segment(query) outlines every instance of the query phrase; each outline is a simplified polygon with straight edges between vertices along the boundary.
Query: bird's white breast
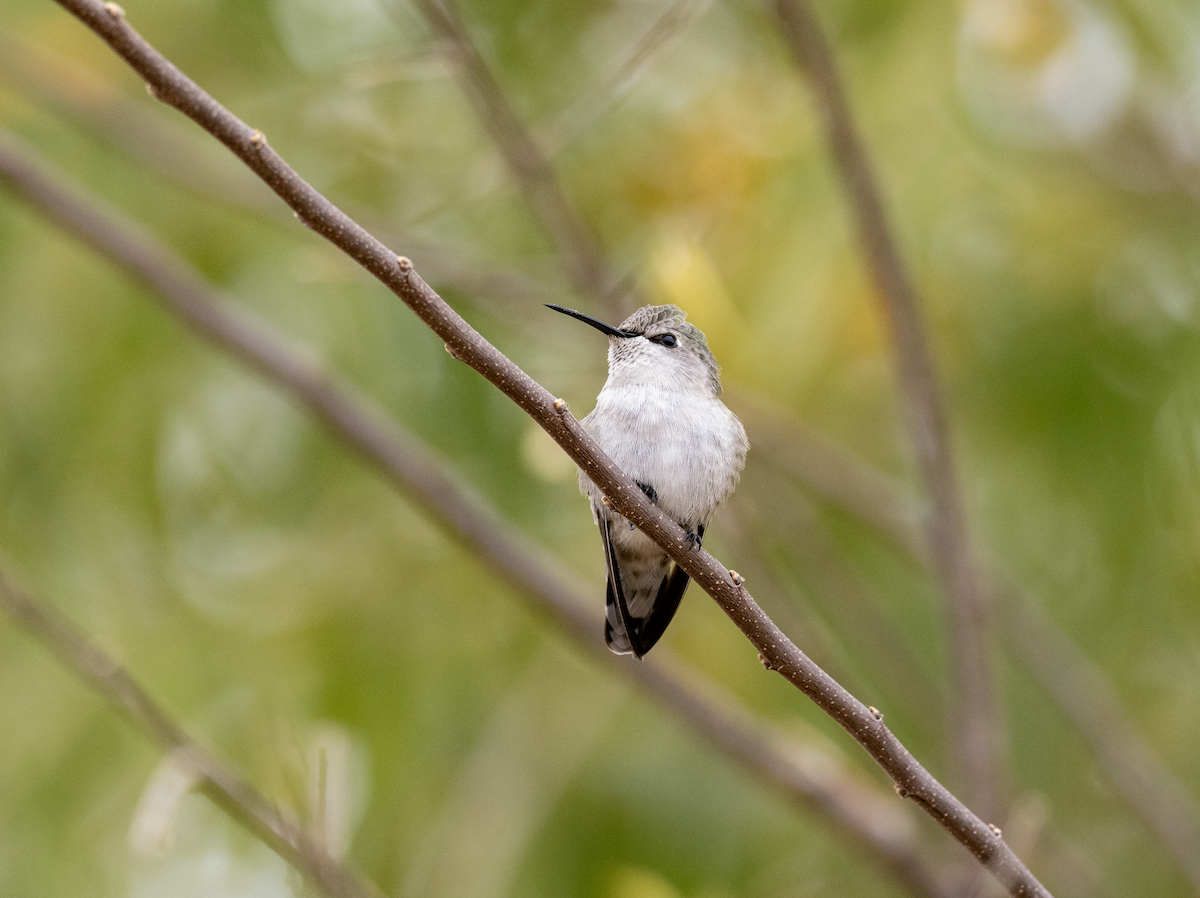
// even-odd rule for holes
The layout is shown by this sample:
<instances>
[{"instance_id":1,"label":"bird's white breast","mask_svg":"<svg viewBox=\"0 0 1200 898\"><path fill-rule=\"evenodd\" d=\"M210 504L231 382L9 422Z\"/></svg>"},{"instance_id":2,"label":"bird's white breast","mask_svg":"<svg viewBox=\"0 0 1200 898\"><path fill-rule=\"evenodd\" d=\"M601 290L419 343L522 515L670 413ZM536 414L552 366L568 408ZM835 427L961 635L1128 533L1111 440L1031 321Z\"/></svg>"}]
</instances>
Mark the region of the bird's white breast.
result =
<instances>
[{"instance_id":1,"label":"bird's white breast","mask_svg":"<svg viewBox=\"0 0 1200 898\"><path fill-rule=\"evenodd\" d=\"M741 424L717 397L692 391L673 390L656 386L607 384L600 392L595 410L583 421L585 427L615 463L638 482L654 487L660 507L672 518L691 527L706 523L719 503L733 491L749 447ZM580 481L597 506L599 497L584 477Z\"/></svg>"}]
</instances>

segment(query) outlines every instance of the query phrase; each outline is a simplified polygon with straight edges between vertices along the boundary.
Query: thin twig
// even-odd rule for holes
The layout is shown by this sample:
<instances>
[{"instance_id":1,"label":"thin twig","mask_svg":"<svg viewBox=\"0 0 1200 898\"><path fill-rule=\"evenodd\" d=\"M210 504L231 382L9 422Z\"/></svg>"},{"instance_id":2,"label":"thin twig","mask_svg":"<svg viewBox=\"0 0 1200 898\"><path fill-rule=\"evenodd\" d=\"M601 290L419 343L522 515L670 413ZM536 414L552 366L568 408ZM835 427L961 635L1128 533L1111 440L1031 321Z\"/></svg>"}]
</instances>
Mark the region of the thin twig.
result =
<instances>
[{"instance_id":1,"label":"thin twig","mask_svg":"<svg viewBox=\"0 0 1200 898\"><path fill-rule=\"evenodd\" d=\"M736 544L740 564L750 567L757 556L758 572L747 578L757 585L770 585L782 575L802 589L808 618L815 615L837 634L836 645L857 647L852 653L855 669L873 671L876 685L884 685L887 692L872 694L902 696L913 706L908 709L929 725L931 732L940 732L945 723L938 710L943 706L945 687L931 672L901 631L873 598L866 582L848 563L823 518L801 492L788 490L784 479L774 475L760 484L760 477L745 478L733 503L749 532ZM764 505L760 516L753 510L755 489ZM812 625L797 628L808 640ZM750 501L740 501L750 487ZM861 626L864 620L873 621L870 627Z\"/></svg>"},{"instance_id":2,"label":"thin twig","mask_svg":"<svg viewBox=\"0 0 1200 898\"><path fill-rule=\"evenodd\" d=\"M1030 600L1017 598L1007 604L1012 610L1007 622L1008 637L1021 658L1074 724L1113 785L1157 835L1196 890L1200 894L1200 808L1182 783L1161 763L1115 697L1102 672L1093 665L1040 607Z\"/></svg>"},{"instance_id":3,"label":"thin twig","mask_svg":"<svg viewBox=\"0 0 1200 898\"><path fill-rule=\"evenodd\" d=\"M111 83L70 56L54 52L19 35L0 29L0 79L16 90L115 147L145 169L196 194L245 211L278 220L283 217L277 203L249 173L215 154L205 153L212 147L199 147L183 133L183 124L139 103L117 89Z\"/></svg>"},{"instance_id":4,"label":"thin twig","mask_svg":"<svg viewBox=\"0 0 1200 898\"><path fill-rule=\"evenodd\" d=\"M452 0L412 0L438 36L480 120L488 131L556 250L575 288L598 299L613 319L618 320L625 318L622 298L607 269L606 264L586 223L560 186L548 160L509 102L460 18Z\"/></svg>"},{"instance_id":5,"label":"thin twig","mask_svg":"<svg viewBox=\"0 0 1200 898\"><path fill-rule=\"evenodd\" d=\"M194 130L181 134L191 124L162 115L120 92L105 76L64 55L0 28L0 80L39 105L119 150L138 165L208 201L216 201L286 225L285 210L253 174L217 154L215 159L199 150L220 150L208 143L202 149L193 142L201 138ZM418 230L396 230L396 222L368 208L354 208L356 219L369 222L376 233L388 233L390 242L404 242L423 258L425 269L435 273L438 282L470 294L486 294L493 303L519 297L524 301L543 292L548 299L561 298L561 293L530 273L489 263L486 272L465 245L435 244Z\"/></svg>"},{"instance_id":6,"label":"thin twig","mask_svg":"<svg viewBox=\"0 0 1200 898\"><path fill-rule=\"evenodd\" d=\"M552 124L539 130L543 134L550 158L559 154L568 144L626 96L658 56L674 44L677 37L708 8L712 0L674 0L649 27L610 76L555 117Z\"/></svg>"},{"instance_id":7,"label":"thin twig","mask_svg":"<svg viewBox=\"0 0 1200 898\"><path fill-rule=\"evenodd\" d=\"M1103 673L1037 603L992 568L989 579L1006 597L998 615L1006 643L1069 719L1116 790L1160 839L1179 867L1200 894L1200 805L1153 749ZM923 545L913 538L909 522L915 519L914 504L890 478L842 449L816 438L794 422L787 422L760 401L739 396L738 414L756 425L759 443L775 429L779 439L799 426L797 444L772 455L774 462L790 472L815 494L872 527L919 566L930 564Z\"/></svg>"},{"instance_id":8,"label":"thin twig","mask_svg":"<svg viewBox=\"0 0 1200 898\"><path fill-rule=\"evenodd\" d=\"M405 302L443 341L451 354L483 375L538 423L605 494L615 510L649 536L713 598L762 655L764 665L780 673L846 729L891 776L903 797L911 798L983 863L1013 895L1050 895L1004 841L998 829L982 821L924 769L882 722L882 714L863 705L800 651L759 608L748 591L707 550L693 548L684 530L649 502L648 498L599 448L568 410L565 402L554 397L479 335L417 275L410 261L391 252L303 180L268 145L262 133L247 126L184 75L130 27L119 7L94 0L55 0L90 27L147 80L155 96L184 112L235 153L289 204L305 224L347 252Z\"/></svg>"},{"instance_id":9,"label":"thin twig","mask_svg":"<svg viewBox=\"0 0 1200 898\"><path fill-rule=\"evenodd\" d=\"M284 820L284 816L254 788L198 745L119 663L93 644L65 618L39 603L13 582L12 576L0 566L0 609L49 649L63 663L124 714L129 721L162 748L170 751L199 779L197 788L330 898L366 898L383 895L381 891L330 856L318 843Z\"/></svg>"},{"instance_id":10,"label":"thin twig","mask_svg":"<svg viewBox=\"0 0 1200 898\"><path fill-rule=\"evenodd\" d=\"M1200 894L1200 805L1152 748L1104 675L1040 605L993 571L988 580L999 584L1006 599L998 616L1006 643L1070 720L1117 792L1159 838L1185 876ZM919 565L930 564L923 545L912 538L913 502L889 478L866 463L808 433L796 423L782 420L760 401L740 396L739 415L757 425L758 443L777 430L779 440L799 426L797 440L785 450L771 454L775 463L793 473L809 490L871 526Z\"/></svg>"},{"instance_id":11,"label":"thin twig","mask_svg":"<svg viewBox=\"0 0 1200 898\"><path fill-rule=\"evenodd\" d=\"M937 573L948 601L952 633L952 652L957 690L953 731L956 735L958 761L973 802L988 814L1000 814L1002 786L998 754L1001 744L1001 719L990 667L989 621L990 599L971 553L966 516L957 479L935 369L923 328L916 294L901 259L885 213L881 194L853 119L834 55L818 20L805 0L773 0L789 50L807 73L834 156L846 187L890 328L907 417L920 470L933 502L927 521L927 536Z\"/></svg>"},{"instance_id":12,"label":"thin twig","mask_svg":"<svg viewBox=\"0 0 1200 898\"><path fill-rule=\"evenodd\" d=\"M662 649L643 665L622 664L602 646L596 620L582 589L563 573L545 551L522 537L518 530L461 485L417 438L405 430L368 397L323 368L310 351L290 342L266 324L228 302L178 255L101 202L32 163L13 138L0 130L0 182L5 182L58 225L81 239L149 288L162 305L196 333L235 355L301 402L430 517L480 557L563 630L611 668L634 679L647 692L771 788L822 814L918 895L946 898L947 890L917 852L910 819L883 796L838 773L832 758L814 764L811 754L800 753L761 724L750 720L695 671L678 667Z\"/></svg>"},{"instance_id":13,"label":"thin twig","mask_svg":"<svg viewBox=\"0 0 1200 898\"><path fill-rule=\"evenodd\" d=\"M755 450L768 458L768 464L796 478L817 498L841 509L873 529L893 547L924 565L928 564L927 546L921 537L919 505L890 477L855 456L844 447L792 417L781 413L770 401L734 384L726 390L727 401L755 436Z\"/></svg>"}]
</instances>

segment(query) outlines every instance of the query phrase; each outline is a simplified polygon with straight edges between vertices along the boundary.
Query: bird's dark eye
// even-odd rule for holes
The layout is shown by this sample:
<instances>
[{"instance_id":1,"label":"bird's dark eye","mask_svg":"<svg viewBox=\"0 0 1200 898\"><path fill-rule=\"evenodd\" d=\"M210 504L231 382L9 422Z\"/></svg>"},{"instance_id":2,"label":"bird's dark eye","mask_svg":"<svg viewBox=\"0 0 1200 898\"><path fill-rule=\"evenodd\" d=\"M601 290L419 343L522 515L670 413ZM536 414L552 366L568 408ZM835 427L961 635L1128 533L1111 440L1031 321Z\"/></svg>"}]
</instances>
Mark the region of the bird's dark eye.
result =
<instances>
[{"instance_id":1,"label":"bird's dark eye","mask_svg":"<svg viewBox=\"0 0 1200 898\"><path fill-rule=\"evenodd\" d=\"M675 335L668 333L650 338L652 342L656 342L668 348L675 346L677 342Z\"/></svg>"}]
</instances>

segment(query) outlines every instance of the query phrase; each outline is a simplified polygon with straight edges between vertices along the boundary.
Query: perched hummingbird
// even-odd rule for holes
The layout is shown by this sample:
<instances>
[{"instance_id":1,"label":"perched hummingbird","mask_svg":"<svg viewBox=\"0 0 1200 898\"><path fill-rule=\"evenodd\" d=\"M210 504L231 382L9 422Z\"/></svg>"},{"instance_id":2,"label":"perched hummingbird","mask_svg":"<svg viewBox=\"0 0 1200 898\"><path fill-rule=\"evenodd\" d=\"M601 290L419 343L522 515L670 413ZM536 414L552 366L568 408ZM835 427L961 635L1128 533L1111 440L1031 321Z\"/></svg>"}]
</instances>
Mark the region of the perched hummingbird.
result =
<instances>
[{"instance_id":1,"label":"perched hummingbird","mask_svg":"<svg viewBox=\"0 0 1200 898\"><path fill-rule=\"evenodd\" d=\"M685 321L686 314L675 305L646 306L637 310L617 327L562 306L547 306L582 321L609 335L608 376L593 410L581 424L622 470L633 478L649 499L688 532L693 548L699 546L715 509L731 494L741 475L749 445L742 423L719 399L722 391L717 363L701 330ZM641 657L659 640L676 611L690 578L653 541L602 501L602 493L581 470L579 476L580 489L588 497L602 538L607 568L605 641L613 652Z\"/></svg>"}]
</instances>

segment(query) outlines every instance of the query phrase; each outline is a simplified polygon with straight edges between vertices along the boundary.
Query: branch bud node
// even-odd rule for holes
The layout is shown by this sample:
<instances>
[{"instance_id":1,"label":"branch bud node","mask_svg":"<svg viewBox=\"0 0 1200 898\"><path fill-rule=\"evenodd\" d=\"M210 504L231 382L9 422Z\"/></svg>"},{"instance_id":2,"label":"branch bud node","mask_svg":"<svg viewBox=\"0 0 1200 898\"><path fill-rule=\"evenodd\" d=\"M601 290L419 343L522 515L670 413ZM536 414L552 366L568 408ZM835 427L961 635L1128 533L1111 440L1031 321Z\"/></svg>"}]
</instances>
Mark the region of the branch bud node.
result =
<instances>
[{"instance_id":1,"label":"branch bud node","mask_svg":"<svg viewBox=\"0 0 1200 898\"><path fill-rule=\"evenodd\" d=\"M735 570L729 569L728 573L735 587L741 587L746 579Z\"/></svg>"},{"instance_id":2,"label":"branch bud node","mask_svg":"<svg viewBox=\"0 0 1200 898\"><path fill-rule=\"evenodd\" d=\"M413 264L409 258L401 255L402 256L397 256L397 264L401 271L407 274L409 272L413 270Z\"/></svg>"},{"instance_id":3,"label":"branch bud node","mask_svg":"<svg viewBox=\"0 0 1200 898\"><path fill-rule=\"evenodd\" d=\"M126 15L125 10L118 4L114 2L107 2L103 5L105 10L113 19L124 19Z\"/></svg>"},{"instance_id":4,"label":"branch bud node","mask_svg":"<svg viewBox=\"0 0 1200 898\"><path fill-rule=\"evenodd\" d=\"M884 716L878 709L873 706L868 706L868 710L872 715L876 719L882 721Z\"/></svg>"},{"instance_id":5,"label":"branch bud node","mask_svg":"<svg viewBox=\"0 0 1200 898\"><path fill-rule=\"evenodd\" d=\"M555 398L554 403L554 407L557 412L562 413L566 412L568 407L566 401L560 398Z\"/></svg>"},{"instance_id":6,"label":"branch bud node","mask_svg":"<svg viewBox=\"0 0 1200 898\"><path fill-rule=\"evenodd\" d=\"M774 669L772 662L762 653L758 653L757 657L759 662L765 669L769 671Z\"/></svg>"},{"instance_id":7,"label":"branch bud node","mask_svg":"<svg viewBox=\"0 0 1200 898\"><path fill-rule=\"evenodd\" d=\"M261 130L256 129L250 137L250 144L257 149L261 150L267 143L265 136Z\"/></svg>"}]
</instances>

